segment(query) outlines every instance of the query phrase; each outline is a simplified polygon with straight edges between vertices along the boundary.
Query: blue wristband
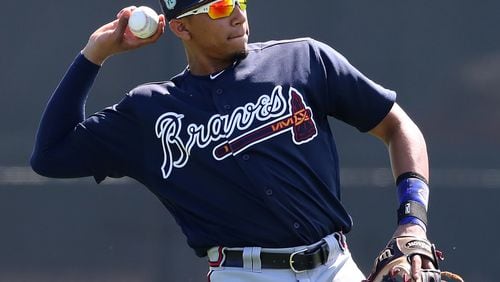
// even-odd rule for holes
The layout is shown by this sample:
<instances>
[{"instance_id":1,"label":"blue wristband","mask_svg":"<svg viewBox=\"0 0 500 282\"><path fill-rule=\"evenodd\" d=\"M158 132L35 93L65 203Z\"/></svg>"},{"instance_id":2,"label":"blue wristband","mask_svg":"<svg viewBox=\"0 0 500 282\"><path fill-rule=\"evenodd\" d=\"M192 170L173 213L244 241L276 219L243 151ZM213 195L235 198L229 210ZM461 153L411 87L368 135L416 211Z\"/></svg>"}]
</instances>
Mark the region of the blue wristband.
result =
<instances>
[{"instance_id":1,"label":"blue wristband","mask_svg":"<svg viewBox=\"0 0 500 282\"><path fill-rule=\"evenodd\" d=\"M416 178L408 178L403 180L399 183L397 188L398 194L399 204L409 201L415 201L420 203L425 206L426 210L428 209L429 192L429 188L427 184L420 179Z\"/></svg>"}]
</instances>

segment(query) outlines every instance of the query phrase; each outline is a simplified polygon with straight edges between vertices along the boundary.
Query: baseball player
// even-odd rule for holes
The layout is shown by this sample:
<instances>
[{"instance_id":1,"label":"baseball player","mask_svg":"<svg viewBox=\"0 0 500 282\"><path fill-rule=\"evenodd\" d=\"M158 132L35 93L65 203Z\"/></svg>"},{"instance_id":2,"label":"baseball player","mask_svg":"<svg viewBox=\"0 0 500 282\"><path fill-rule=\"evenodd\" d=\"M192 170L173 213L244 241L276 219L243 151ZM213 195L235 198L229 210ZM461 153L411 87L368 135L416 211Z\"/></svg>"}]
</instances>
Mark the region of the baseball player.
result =
<instances>
[{"instance_id":1,"label":"baseball player","mask_svg":"<svg viewBox=\"0 0 500 282\"><path fill-rule=\"evenodd\" d=\"M387 145L395 178L400 206L394 238L409 237L425 241L428 194L428 160L424 138L418 128L395 101L396 92L384 88L366 77L330 46L310 38L248 44L249 28L246 11L247 0L161 0L162 12L156 34L146 39L134 38L127 26L128 19L135 6L122 9L115 20L97 29L71 65L50 99L42 117L31 162L33 169L41 175L60 178L93 176L98 183L109 177L131 177L140 182L159 198L181 227L189 245L199 257L207 257L209 265L208 281L336 281L363 281L365 277L353 261L345 238L352 226L352 221L340 198L339 163L334 140L327 118L333 117L381 139ZM168 81L140 85L128 92L118 103L90 116L84 114L85 100L104 62L112 55L157 42L166 27L181 40L186 52L187 67ZM407 277L417 281L424 269L434 268L432 256L418 251L411 256L411 270ZM379 263L392 255L386 251L378 259ZM408 244L411 248L420 248L422 244L413 242Z\"/></svg>"}]
</instances>

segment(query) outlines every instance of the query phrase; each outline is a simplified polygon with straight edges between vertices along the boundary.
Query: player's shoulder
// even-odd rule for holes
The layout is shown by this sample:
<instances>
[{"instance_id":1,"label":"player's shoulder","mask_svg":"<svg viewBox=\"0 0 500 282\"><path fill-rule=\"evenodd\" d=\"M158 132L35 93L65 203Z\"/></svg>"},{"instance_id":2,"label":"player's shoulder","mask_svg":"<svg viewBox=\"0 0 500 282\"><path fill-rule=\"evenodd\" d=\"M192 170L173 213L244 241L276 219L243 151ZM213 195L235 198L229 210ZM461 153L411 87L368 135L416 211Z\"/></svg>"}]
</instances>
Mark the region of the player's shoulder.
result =
<instances>
[{"instance_id":1,"label":"player's shoulder","mask_svg":"<svg viewBox=\"0 0 500 282\"><path fill-rule=\"evenodd\" d=\"M321 54L332 54L335 58L339 53L332 46L322 41L309 37L303 37L301 38L278 40L263 42L250 43L248 49L250 53L261 54L266 54L272 57L275 55L280 54L292 55L298 57L308 58L313 57L317 58L321 57Z\"/></svg>"},{"instance_id":2,"label":"player's shoulder","mask_svg":"<svg viewBox=\"0 0 500 282\"><path fill-rule=\"evenodd\" d=\"M270 49L291 48L292 47L298 48L306 46L312 46L316 45L320 42L310 37L302 37L300 38L289 39L277 40L273 40L262 42L257 42L249 44L248 50L251 52L257 52Z\"/></svg>"},{"instance_id":3,"label":"player's shoulder","mask_svg":"<svg viewBox=\"0 0 500 282\"><path fill-rule=\"evenodd\" d=\"M156 95L169 95L172 88L176 86L172 80L166 81L155 81L143 83L136 86L128 91L127 94L128 98L139 99L150 98Z\"/></svg>"}]
</instances>

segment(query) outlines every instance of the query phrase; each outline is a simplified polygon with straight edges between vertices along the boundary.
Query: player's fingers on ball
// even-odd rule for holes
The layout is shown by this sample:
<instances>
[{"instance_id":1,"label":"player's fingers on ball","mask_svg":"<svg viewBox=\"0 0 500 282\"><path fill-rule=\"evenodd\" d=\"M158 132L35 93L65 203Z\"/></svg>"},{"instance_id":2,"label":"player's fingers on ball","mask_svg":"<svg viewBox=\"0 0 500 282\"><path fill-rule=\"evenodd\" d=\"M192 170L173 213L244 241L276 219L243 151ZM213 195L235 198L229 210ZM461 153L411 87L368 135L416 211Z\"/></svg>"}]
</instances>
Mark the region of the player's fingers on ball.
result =
<instances>
[{"instance_id":1,"label":"player's fingers on ball","mask_svg":"<svg viewBox=\"0 0 500 282\"><path fill-rule=\"evenodd\" d=\"M122 36L125 32L127 28L128 24L128 20L130 16L130 11L123 11L125 12L121 14L117 21L116 29L115 31L117 35L118 36Z\"/></svg>"},{"instance_id":2,"label":"player's fingers on ball","mask_svg":"<svg viewBox=\"0 0 500 282\"><path fill-rule=\"evenodd\" d=\"M159 20L158 26L156 31L152 36L147 38L141 39L141 43L145 45L148 44L155 42L161 37L164 32L165 28L165 24L164 17L163 18L163 22L161 18ZM161 16L163 16L162 14Z\"/></svg>"},{"instance_id":3,"label":"player's fingers on ball","mask_svg":"<svg viewBox=\"0 0 500 282\"><path fill-rule=\"evenodd\" d=\"M158 19L159 25L160 25L164 27L165 27L166 23L166 20L164 15L163 14L159 14Z\"/></svg>"},{"instance_id":4,"label":"player's fingers on ball","mask_svg":"<svg viewBox=\"0 0 500 282\"><path fill-rule=\"evenodd\" d=\"M161 31L157 31L155 34L150 37L142 39L140 39L139 44L140 46L150 44L155 42L161 37L162 33Z\"/></svg>"},{"instance_id":5,"label":"player's fingers on ball","mask_svg":"<svg viewBox=\"0 0 500 282\"><path fill-rule=\"evenodd\" d=\"M156 32L153 37L159 38L164 32L166 23L165 24L165 19L163 15L160 15L159 18L158 27Z\"/></svg>"},{"instance_id":6,"label":"player's fingers on ball","mask_svg":"<svg viewBox=\"0 0 500 282\"><path fill-rule=\"evenodd\" d=\"M419 282L420 280L420 273L422 266L422 260L420 256L418 255L416 255L411 258L411 268L412 276L413 280Z\"/></svg>"},{"instance_id":7,"label":"player's fingers on ball","mask_svg":"<svg viewBox=\"0 0 500 282\"><path fill-rule=\"evenodd\" d=\"M122 9L117 13L116 17L119 18L120 18L123 13L127 11L129 12L129 14L138 7L134 6L129 6L127 7L126 7Z\"/></svg>"}]
</instances>

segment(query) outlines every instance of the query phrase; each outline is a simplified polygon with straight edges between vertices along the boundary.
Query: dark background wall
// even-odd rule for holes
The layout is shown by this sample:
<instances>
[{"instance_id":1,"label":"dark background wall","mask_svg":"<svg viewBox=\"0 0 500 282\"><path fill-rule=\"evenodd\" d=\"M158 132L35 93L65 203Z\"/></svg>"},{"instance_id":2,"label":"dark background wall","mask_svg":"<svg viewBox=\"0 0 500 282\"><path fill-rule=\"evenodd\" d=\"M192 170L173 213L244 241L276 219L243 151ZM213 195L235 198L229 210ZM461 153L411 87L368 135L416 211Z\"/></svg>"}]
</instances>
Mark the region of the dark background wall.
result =
<instances>
[{"instance_id":1,"label":"dark background wall","mask_svg":"<svg viewBox=\"0 0 500 282\"><path fill-rule=\"evenodd\" d=\"M500 191L500 110L500 37L498 33L500 2L491 0L474 1L456 0L433 1L349 0L321 1L274 0L250 2L248 13L251 26L251 41L309 36L332 45L372 79L399 92L398 101L420 126L427 138L430 157L432 189L429 236L448 255L443 267L463 273L467 281L496 281L500 273L496 264L500 259L497 241ZM2 4L0 54L0 281L205 281L206 264L185 246L185 239L167 212L152 195L132 180L108 181L101 185L94 184L90 179L68 180L52 180L36 176L29 169L28 162L38 121L47 100L68 66L96 28L112 19L121 8L128 5L148 5L160 10L156 1L32 1L3 0ZM394 212L396 201L386 152L381 142L332 120L340 151L345 201L355 220L355 226L349 237L352 252L363 271L368 272L374 257L385 244L394 229ZM104 66L88 100L87 111L91 113L118 101L127 90L142 82L168 79L186 65L181 44L168 32L156 45L111 58Z\"/></svg>"}]
</instances>

